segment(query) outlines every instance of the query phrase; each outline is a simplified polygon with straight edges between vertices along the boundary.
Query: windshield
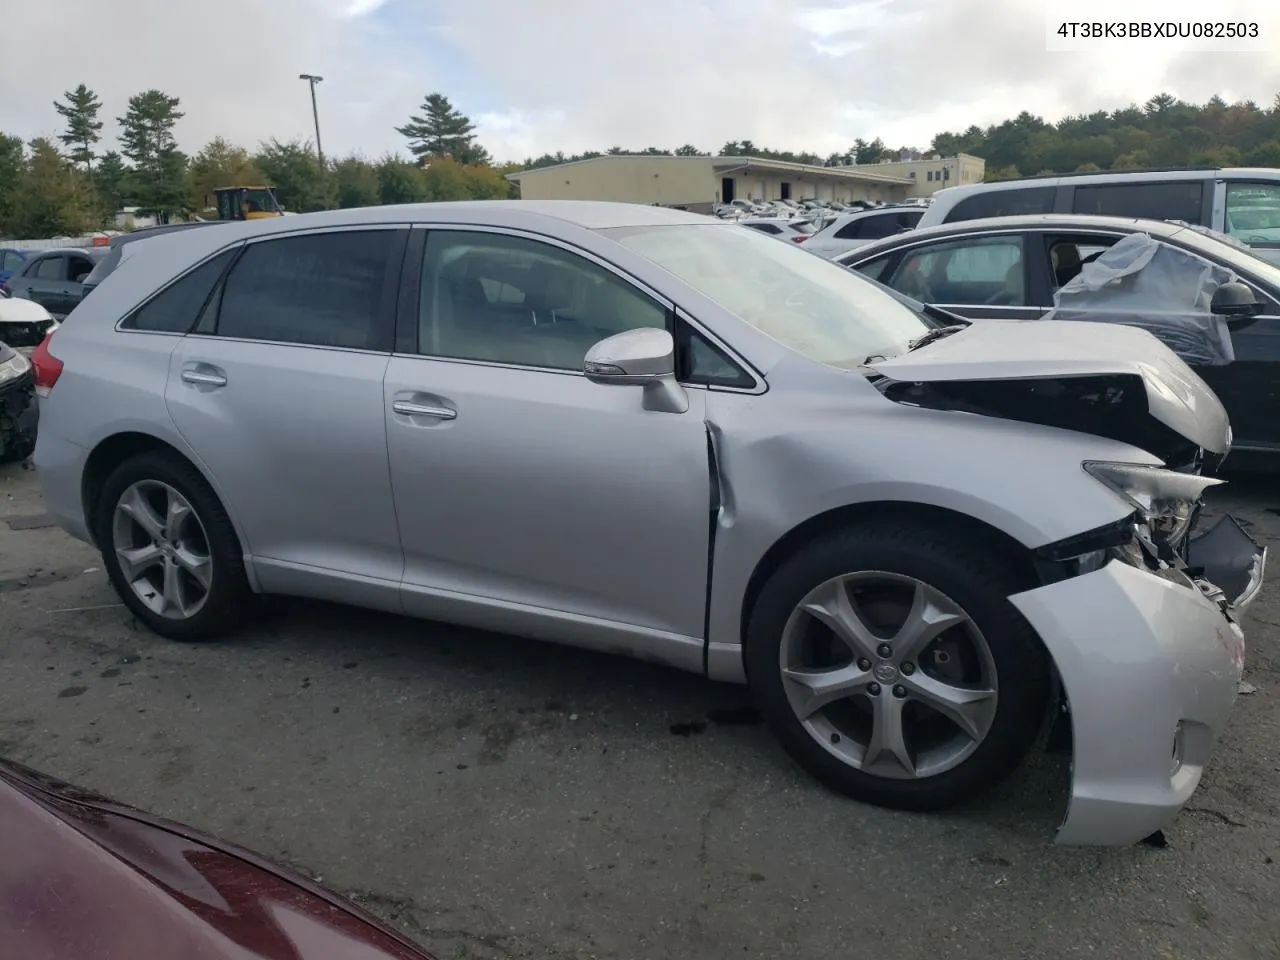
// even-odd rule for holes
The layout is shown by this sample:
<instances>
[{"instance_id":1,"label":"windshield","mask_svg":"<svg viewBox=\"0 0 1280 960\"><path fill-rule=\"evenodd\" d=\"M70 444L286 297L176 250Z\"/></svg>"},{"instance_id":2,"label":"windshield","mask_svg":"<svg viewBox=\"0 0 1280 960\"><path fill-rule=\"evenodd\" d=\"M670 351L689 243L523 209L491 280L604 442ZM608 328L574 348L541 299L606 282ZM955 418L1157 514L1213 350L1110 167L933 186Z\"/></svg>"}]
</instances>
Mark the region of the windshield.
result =
<instances>
[{"instance_id":1,"label":"windshield","mask_svg":"<svg viewBox=\"0 0 1280 960\"><path fill-rule=\"evenodd\" d=\"M1253 279L1268 286L1271 291L1280 290L1280 268L1262 259L1255 254L1196 229L1186 228L1171 235L1170 239L1176 238L1176 242Z\"/></svg>"},{"instance_id":2,"label":"windshield","mask_svg":"<svg viewBox=\"0 0 1280 960\"><path fill-rule=\"evenodd\" d=\"M791 244L784 244L759 232L733 225L715 223L613 228L601 232L663 268L760 331L810 359L837 367L857 367L870 358L888 357L907 351L910 343L931 328L927 322L895 298L853 272Z\"/></svg>"},{"instance_id":3,"label":"windshield","mask_svg":"<svg viewBox=\"0 0 1280 960\"><path fill-rule=\"evenodd\" d=\"M245 188L242 201L248 212L275 212L278 208L274 195L269 189L263 189Z\"/></svg>"}]
</instances>

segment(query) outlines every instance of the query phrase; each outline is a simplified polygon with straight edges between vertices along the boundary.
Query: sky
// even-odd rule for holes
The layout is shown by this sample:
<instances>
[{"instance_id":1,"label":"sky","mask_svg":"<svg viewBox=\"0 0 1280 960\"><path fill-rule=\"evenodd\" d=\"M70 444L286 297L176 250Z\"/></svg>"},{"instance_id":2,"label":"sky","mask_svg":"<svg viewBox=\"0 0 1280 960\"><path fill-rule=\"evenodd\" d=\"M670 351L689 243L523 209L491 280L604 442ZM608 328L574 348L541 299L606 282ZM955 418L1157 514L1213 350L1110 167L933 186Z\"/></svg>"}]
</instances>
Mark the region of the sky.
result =
<instances>
[{"instance_id":1,"label":"sky","mask_svg":"<svg viewBox=\"0 0 1280 960\"><path fill-rule=\"evenodd\" d=\"M1069 114L1121 107L1166 91L1189 101L1253 99L1266 108L1280 91L1280 0L1160 0L1161 19L1224 19L1259 22L1267 52L1203 52L1152 39L1124 49L1046 50L1046 9L1079 11L1083 3L1126 12L1150 0L669 0L221 0L216 5L182 0L0 0L0 131L26 138L56 135L61 124L52 104L64 91L84 82L104 100L105 147L112 148L129 96L152 87L178 97L185 115L175 130L182 148L192 152L217 135L250 148L266 138L313 138L309 93L300 72L324 76L317 89L323 147L327 155L361 154L371 158L406 147L397 132L429 92L442 92L477 123L480 141L496 159L516 161L545 152L691 144L712 152L731 139L822 155L845 150L858 137L926 149L935 133L1001 121L1025 109L1053 121Z\"/></svg>"}]
</instances>

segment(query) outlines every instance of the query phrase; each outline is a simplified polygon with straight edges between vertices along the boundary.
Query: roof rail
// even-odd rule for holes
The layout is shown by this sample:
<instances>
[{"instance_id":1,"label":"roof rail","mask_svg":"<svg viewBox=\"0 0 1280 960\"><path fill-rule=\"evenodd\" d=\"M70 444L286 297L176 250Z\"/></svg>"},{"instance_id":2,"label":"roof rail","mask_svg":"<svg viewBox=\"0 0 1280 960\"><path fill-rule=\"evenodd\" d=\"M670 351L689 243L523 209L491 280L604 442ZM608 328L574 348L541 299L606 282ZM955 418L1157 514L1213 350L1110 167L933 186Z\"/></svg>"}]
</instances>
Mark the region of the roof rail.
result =
<instances>
[{"instance_id":1,"label":"roof rail","mask_svg":"<svg viewBox=\"0 0 1280 960\"><path fill-rule=\"evenodd\" d=\"M1215 166L1170 166L1165 167L1130 168L1118 169L1106 169L1087 171L1076 171L1061 173L1049 173L1025 176L1003 180L986 182L1014 182L1019 181L1106 175L1122 175L1152 173L1194 172L1209 172L1216 171L1223 168Z\"/></svg>"}]
</instances>

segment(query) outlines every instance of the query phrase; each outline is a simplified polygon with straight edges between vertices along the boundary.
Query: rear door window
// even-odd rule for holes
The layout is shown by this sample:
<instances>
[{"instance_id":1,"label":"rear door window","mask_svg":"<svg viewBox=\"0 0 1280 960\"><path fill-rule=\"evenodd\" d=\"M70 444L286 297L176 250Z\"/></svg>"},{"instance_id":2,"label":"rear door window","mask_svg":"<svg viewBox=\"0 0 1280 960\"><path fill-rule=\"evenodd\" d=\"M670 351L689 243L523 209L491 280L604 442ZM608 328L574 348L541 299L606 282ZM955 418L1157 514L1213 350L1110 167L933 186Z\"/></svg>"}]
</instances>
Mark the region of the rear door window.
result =
<instances>
[{"instance_id":1,"label":"rear door window","mask_svg":"<svg viewBox=\"0 0 1280 960\"><path fill-rule=\"evenodd\" d=\"M985 190L960 201L944 218L944 223L992 217L1048 213L1053 211L1056 195L1056 187L1049 186Z\"/></svg>"},{"instance_id":2,"label":"rear door window","mask_svg":"<svg viewBox=\"0 0 1280 960\"><path fill-rule=\"evenodd\" d=\"M1073 208L1074 213L1162 220L1179 220L1201 224L1205 180L1180 180L1163 182L1126 182L1075 186Z\"/></svg>"},{"instance_id":3,"label":"rear door window","mask_svg":"<svg viewBox=\"0 0 1280 960\"><path fill-rule=\"evenodd\" d=\"M94 261L87 257L71 256L66 259L68 259L69 267L67 277L73 281L82 283L89 276L93 269L94 265Z\"/></svg>"},{"instance_id":4,"label":"rear door window","mask_svg":"<svg viewBox=\"0 0 1280 960\"><path fill-rule=\"evenodd\" d=\"M387 281L392 251L397 245L397 230L358 230L316 233L251 243L233 266L222 288L213 330L220 336L308 345L378 350L390 349L394 291Z\"/></svg>"}]
</instances>

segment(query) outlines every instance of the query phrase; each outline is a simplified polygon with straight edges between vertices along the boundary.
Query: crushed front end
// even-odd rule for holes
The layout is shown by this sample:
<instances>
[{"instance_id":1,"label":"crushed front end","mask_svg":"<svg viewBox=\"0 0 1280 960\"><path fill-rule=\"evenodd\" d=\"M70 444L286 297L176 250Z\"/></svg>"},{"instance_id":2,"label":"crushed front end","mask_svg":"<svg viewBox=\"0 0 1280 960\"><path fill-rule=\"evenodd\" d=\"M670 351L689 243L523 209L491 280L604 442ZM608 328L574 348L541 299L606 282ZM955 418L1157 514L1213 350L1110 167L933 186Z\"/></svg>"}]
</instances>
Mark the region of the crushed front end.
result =
<instances>
[{"instance_id":1,"label":"crushed front end","mask_svg":"<svg viewBox=\"0 0 1280 960\"><path fill-rule=\"evenodd\" d=\"M1057 836L1060 843L1104 845L1132 844L1168 825L1192 795L1233 705L1243 668L1244 640L1238 617L1262 589L1267 554L1235 518L1226 515L1210 525L1203 523L1203 491L1221 482L1194 472L1147 465L1091 462L1083 469L1134 505L1134 512L1120 522L1034 551L1043 585L1009 598L1038 631L1056 662L1069 710L1074 758L1070 808Z\"/></svg>"},{"instance_id":2,"label":"crushed front end","mask_svg":"<svg viewBox=\"0 0 1280 960\"><path fill-rule=\"evenodd\" d=\"M25 458L33 451L36 438L37 414L33 373L28 359L4 343L0 341L0 462Z\"/></svg>"}]
</instances>

